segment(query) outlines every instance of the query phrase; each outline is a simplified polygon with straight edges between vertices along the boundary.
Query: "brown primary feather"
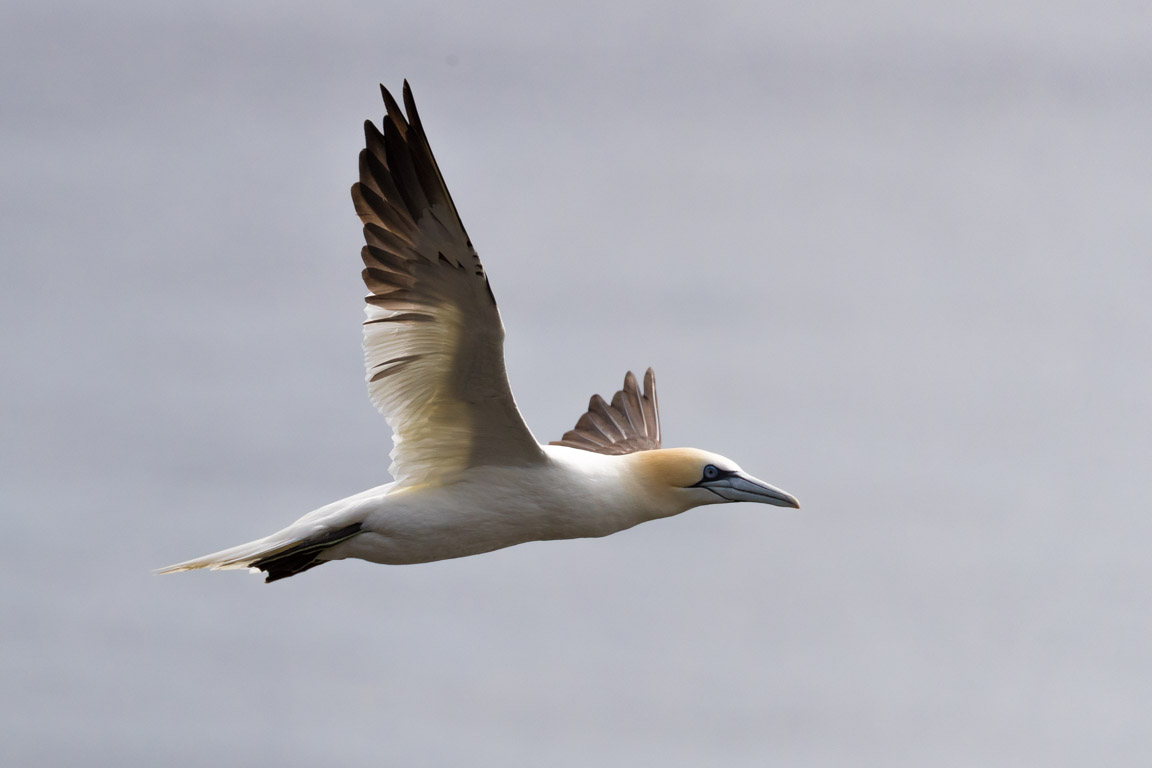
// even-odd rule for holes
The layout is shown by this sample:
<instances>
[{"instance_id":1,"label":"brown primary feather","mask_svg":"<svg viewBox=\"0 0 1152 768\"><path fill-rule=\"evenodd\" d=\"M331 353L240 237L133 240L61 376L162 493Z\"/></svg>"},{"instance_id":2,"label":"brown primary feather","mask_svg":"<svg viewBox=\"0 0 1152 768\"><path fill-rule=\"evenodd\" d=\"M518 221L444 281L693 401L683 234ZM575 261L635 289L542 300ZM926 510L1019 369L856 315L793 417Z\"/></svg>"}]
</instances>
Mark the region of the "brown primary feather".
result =
<instances>
[{"instance_id":1,"label":"brown primary feather","mask_svg":"<svg viewBox=\"0 0 1152 768\"><path fill-rule=\"evenodd\" d=\"M618 455L661 448L661 438L654 372L650 367L645 373L643 394L632 371L628 371L622 389L615 393L610 404L597 394L591 397L587 411L579 419L574 429L566 433L562 439L550 444L570 447L610 455Z\"/></svg>"}]
</instances>

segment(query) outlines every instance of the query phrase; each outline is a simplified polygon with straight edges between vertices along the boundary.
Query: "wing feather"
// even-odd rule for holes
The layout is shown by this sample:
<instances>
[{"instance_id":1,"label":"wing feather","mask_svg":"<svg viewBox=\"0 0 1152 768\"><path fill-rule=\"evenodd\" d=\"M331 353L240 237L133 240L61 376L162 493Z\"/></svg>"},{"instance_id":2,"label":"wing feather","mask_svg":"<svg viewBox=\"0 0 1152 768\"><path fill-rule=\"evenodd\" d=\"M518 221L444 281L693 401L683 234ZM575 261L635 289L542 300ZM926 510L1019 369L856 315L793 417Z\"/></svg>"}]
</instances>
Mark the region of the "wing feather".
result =
<instances>
[{"instance_id":1,"label":"wing feather","mask_svg":"<svg viewBox=\"0 0 1152 768\"><path fill-rule=\"evenodd\" d=\"M644 376L644 390L642 394L632 372L627 372L622 389L615 393L610 404L599 395L592 396L587 411L580 417L574 429L566 433L560 441L553 441L551 445L561 445L604 454L616 455L660 448L661 438L654 373L650 367Z\"/></svg>"},{"instance_id":2,"label":"wing feather","mask_svg":"<svg viewBox=\"0 0 1152 768\"><path fill-rule=\"evenodd\" d=\"M360 180L351 188L355 209L364 224L363 277L367 289L364 330L366 375L371 401L385 416L394 433L391 471L401 487L449 479L453 473L482 464L527 464L544 460L544 454L520 416L508 385L503 356L504 329L484 270L468 237L430 149L407 82L402 93L408 118L386 88L381 87L387 113L380 130L369 121L365 125L365 147L359 158Z\"/></svg>"}]
</instances>

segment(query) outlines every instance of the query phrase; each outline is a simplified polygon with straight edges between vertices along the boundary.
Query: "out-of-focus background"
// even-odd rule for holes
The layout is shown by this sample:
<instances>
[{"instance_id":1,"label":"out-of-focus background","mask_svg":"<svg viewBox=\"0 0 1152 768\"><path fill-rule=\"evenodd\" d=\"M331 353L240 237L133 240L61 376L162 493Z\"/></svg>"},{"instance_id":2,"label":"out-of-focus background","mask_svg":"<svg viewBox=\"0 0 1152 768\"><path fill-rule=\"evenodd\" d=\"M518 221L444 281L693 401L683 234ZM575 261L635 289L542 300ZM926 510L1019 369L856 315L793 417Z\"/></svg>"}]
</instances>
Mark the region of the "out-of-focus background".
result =
<instances>
[{"instance_id":1,"label":"out-of-focus background","mask_svg":"<svg viewBox=\"0 0 1152 768\"><path fill-rule=\"evenodd\" d=\"M1142 765L1152 753L1150 336L1152 332L1152 10L1140 3L767 3L17 2L0 9L0 327L3 362L0 713L4 765L934 766ZM801 498L801 512L751 505L704 508L601 540L533 544L465 560L405 568L336 563L269 587L245 572L153 576L154 568L258 537L329 501L385 481L390 433L365 396L360 346L360 229L349 198L364 119L383 113L377 82L396 88L410 79L432 144L503 309L509 373L526 421L545 442L570 428L593 392L612 393L628 369L657 369L667 444L714 449Z\"/></svg>"}]
</instances>

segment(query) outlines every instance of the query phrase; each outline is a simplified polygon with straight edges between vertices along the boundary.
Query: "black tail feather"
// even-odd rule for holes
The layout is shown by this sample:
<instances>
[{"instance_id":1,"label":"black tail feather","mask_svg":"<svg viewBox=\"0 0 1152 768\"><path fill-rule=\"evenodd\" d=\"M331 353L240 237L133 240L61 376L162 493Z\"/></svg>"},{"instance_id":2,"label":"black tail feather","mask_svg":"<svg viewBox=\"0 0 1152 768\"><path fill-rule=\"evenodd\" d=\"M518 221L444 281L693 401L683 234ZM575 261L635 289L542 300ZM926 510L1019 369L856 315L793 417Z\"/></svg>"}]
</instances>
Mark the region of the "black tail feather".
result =
<instances>
[{"instance_id":1,"label":"black tail feather","mask_svg":"<svg viewBox=\"0 0 1152 768\"><path fill-rule=\"evenodd\" d=\"M286 578L323 564L329 561L319 558L319 554L330 547L358 534L362 527L360 523L354 523L337 530L331 531L302 541L287 549L252 562L251 566L265 571L267 575L265 582L269 583Z\"/></svg>"}]
</instances>

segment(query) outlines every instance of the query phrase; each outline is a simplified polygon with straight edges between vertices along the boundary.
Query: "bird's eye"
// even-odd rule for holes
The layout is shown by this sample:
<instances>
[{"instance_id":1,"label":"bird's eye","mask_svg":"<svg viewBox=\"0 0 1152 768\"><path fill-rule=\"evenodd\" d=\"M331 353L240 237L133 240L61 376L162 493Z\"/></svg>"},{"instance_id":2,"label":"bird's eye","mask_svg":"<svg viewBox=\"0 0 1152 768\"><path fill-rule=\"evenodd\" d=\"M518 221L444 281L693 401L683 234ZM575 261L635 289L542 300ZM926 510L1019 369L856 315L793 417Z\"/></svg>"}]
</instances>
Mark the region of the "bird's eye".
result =
<instances>
[{"instance_id":1,"label":"bird's eye","mask_svg":"<svg viewBox=\"0 0 1152 768\"><path fill-rule=\"evenodd\" d=\"M716 466L709 464L704 468L703 477L706 480L716 480L720 475L720 471Z\"/></svg>"}]
</instances>

